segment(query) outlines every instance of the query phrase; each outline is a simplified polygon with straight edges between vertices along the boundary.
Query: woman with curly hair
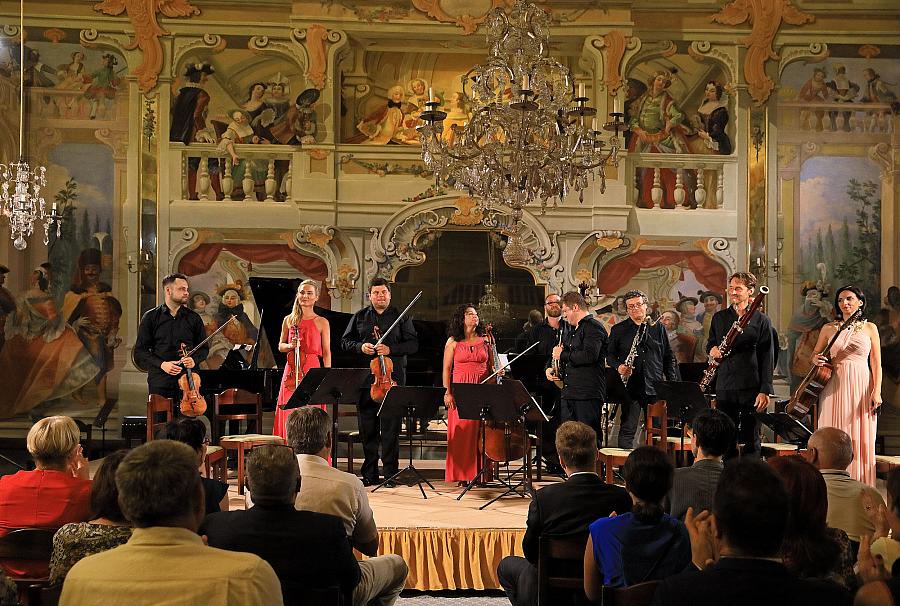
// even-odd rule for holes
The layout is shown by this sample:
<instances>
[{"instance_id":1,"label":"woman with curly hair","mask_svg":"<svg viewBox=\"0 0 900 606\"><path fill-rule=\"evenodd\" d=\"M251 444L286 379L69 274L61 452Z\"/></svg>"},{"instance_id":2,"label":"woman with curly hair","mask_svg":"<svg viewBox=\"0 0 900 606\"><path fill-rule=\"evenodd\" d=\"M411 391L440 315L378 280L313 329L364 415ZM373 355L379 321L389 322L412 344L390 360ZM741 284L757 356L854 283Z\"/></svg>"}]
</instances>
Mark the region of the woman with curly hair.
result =
<instances>
[{"instance_id":1,"label":"woman with curly hair","mask_svg":"<svg viewBox=\"0 0 900 606\"><path fill-rule=\"evenodd\" d=\"M460 420L451 386L452 383L478 383L485 377L489 355L484 336L485 332L474 306L470 304L462 304L457 307L449 322L449 336L444 349L442 378L445 389L444 402L448 412L448 441L445 472L445 480L449 482L455 481L463 484L476 475L478 468L478 455L479 421Z\"/></svg>"}]
</instances>

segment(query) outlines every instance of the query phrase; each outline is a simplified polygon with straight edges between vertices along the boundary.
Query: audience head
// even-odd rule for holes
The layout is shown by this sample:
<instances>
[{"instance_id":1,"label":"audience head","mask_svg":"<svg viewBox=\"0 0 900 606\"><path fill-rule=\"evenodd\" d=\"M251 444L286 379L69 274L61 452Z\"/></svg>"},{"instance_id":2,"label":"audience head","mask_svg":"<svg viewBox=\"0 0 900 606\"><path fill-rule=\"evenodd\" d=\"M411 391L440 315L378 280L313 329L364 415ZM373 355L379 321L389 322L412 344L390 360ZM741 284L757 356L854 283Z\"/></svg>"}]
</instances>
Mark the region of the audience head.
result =
<instances>
[{"instance_id":1,"label":"audience head","mask_svg":"<svg viewBox=\"0 0 900 606\"><path fill-rule=\"evenodd\" d=\"M202 421L196 418L187 416L168 422L156 437L160 439L168 439L183 443L191 447L201 458L205 456L205 449L207 444L206 435L206 428Z\"/></svg>"},{"instance_id":2,"label":"audience head","mask_svg":"<svg viewBox=\"0 0 900 606\"><path fill-rule=\"evenodd\" d=\"M129 451L123 450L118 450L106 456L93 479L91 487L91 508L93 519L103 518L124 525L127 521L120 508L118 501L118 492L115 479L117 470Z\"/></svg>"},{"instance_id":3,"label":"audience head","mask_svg":"<svg viewBox=\"0 0 900 606\"><path fill-rule=\"evenodd\" d=\"M314 455L318 454L326 448L331 448L331 433L332 426L331 419L327 412L315 406L306 406L296 409L288 418L286 430L288 443L296 454L303 454Z\"/></svg>"},{"instance_id":4,"label":"audience head","mask_svg":"<svg viewBox=\"0 0 900 606\"><path fill-rule=\"evenodd\" d=\"M556 449L561 463L568 471L594 471L598 456L596 432L590 427L582 422L572 421L566 421L560 425L556 433L555 442Z\"/></svg>"},{"instance_id":5,"label":"audience head","mask_svg":"<svg viewBox=\"0 0 900 606\"><path fill-rule=\"evenodd\" d=\"M815 466L818 470L828 469L845 470L853 460L853 447L851 437L845 432L835 427L822 427L812 434L808 440L807 450L805 456L806 460Z\"/></svg>"},{"instance_id":6,"label":"audience head","mask_svg":"<svg viewBox=\"0 0 900 606\"><path fill-rule=\"evenodd\" d=\"M721 474L713 502L713 511L718 535L727 546L731 555L740 555L752 557L775 557L779 555L786 528L789 509L788 495L783 483L773 469L759 460L742 459L726 466Z\"/></svg>"},{"instance_id":7,"label":"audience head","mask_svg":"<svg viewBox=\"0 0 900 606\"><path fill-rule=\"evenodd\" d=\"M299 488L299 467L297 459L291 448L278 444L269 444L254 448L248 459L247 466L247 480L255 504L264 505L293 504L295 496Z\"/></svg>"},{"instance_id":8,"label":"audience head","mask_svg":"<svg viewBox=\"0 0 900 606\"><path fill-rule=\"evenodd\" d=\"M622 469L626 489L637 501L634 505L632 512L639 521L655 522L663 515L662 502L670 490L673 482L674 468L664 452L652 446L643 446L636 449L628 456Z\"/></svg>"},{"instance_id":9,"label":"audience head","mask_svg":"<svg viewBox=\"0 0 900 606\"><path fill-rule=\"evenodd\" d=\"M67 471L71 461L77 454L80 438L80 431L72 418L65 416L54 416L41 419L32 426L27 435L26 443L28 452L34 459L38 469L49 469L61 471Z\"/></svg>"},{"instance_id":10,"label":"audience head","mask_svg":"<svg viewBox=\"0 0 900 606\"><path fill-rule=\"evenodd\" d=\"M695 416L691 424L694 446L696 451L702 451L703 456L722 457L733 444L735 437L735 425L728 415L716 409L711 408L702 411Z\"/></svg>"},{"instance_id":11,"label":"audience head","mask_svg":"<svg viewBox=\"0 0 900 606\"><path fill-rule=\"evenodd\" d=\"M116 471L116 482L119 505L125 517L136 527L167 526L183 527L196 531L205 512L203 490L197 466L196 452L185 444L169 440L154 440L138 447L126 455Z\"/></svg>"}]
</instances>

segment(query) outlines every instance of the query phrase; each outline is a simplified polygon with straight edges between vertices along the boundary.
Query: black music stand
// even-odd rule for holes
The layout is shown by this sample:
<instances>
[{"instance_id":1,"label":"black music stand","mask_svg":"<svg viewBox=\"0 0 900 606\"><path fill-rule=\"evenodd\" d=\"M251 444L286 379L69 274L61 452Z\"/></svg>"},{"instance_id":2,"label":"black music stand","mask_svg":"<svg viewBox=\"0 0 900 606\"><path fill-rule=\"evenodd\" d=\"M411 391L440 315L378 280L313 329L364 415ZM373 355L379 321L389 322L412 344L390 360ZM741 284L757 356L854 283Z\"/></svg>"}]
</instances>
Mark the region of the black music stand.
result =
<instances>
[{"instance_id":1,"label":"black music stand","mask_svg":"<svg viewBox=\"0 0 900 606\"><path fill-rule=\"evenodd\" d=\"M779 437L787 443L795 444L801 449L806 448L809 437L812 435L812 431L799 421L786 412L778 412L774 413L762 412L754 412L755 416L766 426L772 430Z\"/></svg>"},{"instance_id":2,"label":"black music stand","mask_svg":"<svg viewBox=\"0 0 900 606\"><path fill-rule=\"evenodd\" d=\"M289 400L284 404L283 409L290 409L314 403L330 403L332 407L332 466L337 468L338 410L340 404L358 404L360 397L360 391L367 386L371 373L370 368L310 368L306 373ZM353 457L352 451L347 457Z\"/></svg>"},{"instance_id":3,"label":"black music stand","mask_svg":"<svg viewBox=\"0 0 900 606\"><path fill-rule=\"evenodd\" d=\"M609 447L609 428L610 422L614 419L617 412L617 406L632 402L631 397L627 394L627 389L620 376L617 369L612 367L606 367L605 371L606 375L606 395L604 405L603 434L603 441L604 447Z\"/></svg>"},{"instance_id":4,"label":"black music stand","mask_svg":"<svg viewBox=\"0 0 900 606\"><path fill-rule=\"evenodd\" d=\"M688 381L670 381L656 380L653 386L660 399L666 401L668 411L671 404L677 406L679 423L681 430L681 452L684 451L685 428L699 412L710 407L706 398L700 388L699 383Z\"/></svg>"},{"instance_id":5,"label":"black music stand","mask_svg":"<svg viewBox=\"0 0 900 606\"><path fill-rule=\"evenodd\" d=\"M408 472L413 474L423 497L428 499L421 483L426 483L431 489L435 490L433 485L416 469L413 463L413 429L416 419L431 421L437 414L438 408L442 404L445 389L441 387L413 386L397 386L390 387L377 413L378 417L391 418L406 418L406 430L409 446L409 461L407 466L386 479L370 492L374 492Z\"/></svg>"}]
</instances>

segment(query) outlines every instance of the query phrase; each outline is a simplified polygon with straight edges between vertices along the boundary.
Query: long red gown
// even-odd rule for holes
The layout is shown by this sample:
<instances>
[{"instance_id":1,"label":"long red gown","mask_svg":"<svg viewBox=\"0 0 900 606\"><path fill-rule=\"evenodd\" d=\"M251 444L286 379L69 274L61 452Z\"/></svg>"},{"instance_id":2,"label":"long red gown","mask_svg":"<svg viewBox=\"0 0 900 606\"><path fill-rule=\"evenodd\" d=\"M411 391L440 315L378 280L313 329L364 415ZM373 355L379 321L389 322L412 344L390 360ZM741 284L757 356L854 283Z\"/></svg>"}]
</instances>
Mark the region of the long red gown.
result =
<instances>
[{"instance_id":1,"label":"long red gown","mask_svg":"<svg viewBox=\"0 0 900 606\"><path fill-rule=\"evenodd\" d=\"M301 369L305 373L308 369L321 367L322 344L321 333L315 324L315 318L310 319L301 319L298 327L289 327L288 341L294 336L291 331L299 330L299 340L302 353ZM289 400L295 389L294 364L294 355L292 350L287 356L287 360L278 397L273 428L273 434L286 439L286 426L287 418L294 409L285 410L281 408ZM325 404L317 406L325 410ZM302 376L298 381L302 381Z\"/></svg>"},{"instance_id":2,"label":"long red gown","mask_svg":"<svg viewBox=\"0 0 900 606\"><path fill-rule=\"evenodd\" d=\"M477 472L479 451L480 421L460 420L456 406L448 411L448 440L445 473L445 480L450 482L471 480ZM487 366L488 352L482 341L474 343L458 342L454 352L452 374L452 383L478 383L484 378Z\"/></svg>"}]
</instances>

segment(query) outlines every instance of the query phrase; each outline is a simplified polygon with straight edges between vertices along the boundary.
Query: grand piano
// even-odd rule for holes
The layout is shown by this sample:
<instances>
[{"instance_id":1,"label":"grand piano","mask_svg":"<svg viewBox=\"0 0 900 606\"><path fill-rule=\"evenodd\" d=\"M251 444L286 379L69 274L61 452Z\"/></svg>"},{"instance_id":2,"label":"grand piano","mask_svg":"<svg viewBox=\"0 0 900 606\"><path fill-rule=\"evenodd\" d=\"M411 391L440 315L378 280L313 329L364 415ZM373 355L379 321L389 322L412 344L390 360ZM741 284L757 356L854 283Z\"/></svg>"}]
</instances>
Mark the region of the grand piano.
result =
<instances>
[{"instance_id":1,"label":"grand piano","mask_svg":"<svg viewBox=\"0 0 900 606\"><path fill-rule=\"evenodd\" d=\"M218 370L202 369L195 372L201 376L201 392L210 404L213 395L229 388L237 388L262 394L264 410L274 410L287 354L278 351L275 345L279 340L282 321L290 312L300 279L250 277L249 283L256 304L263 314L257 343L252 351L245 354L233 351ZM415 306L410 312L419 340L419 352L408 357L407 370L407 384L426 386L440 385L443 348L446 338L446 324L442 322L415 320ZM344 352L340 346L341 338L352 314L316 307L316 312L329 320L331 332L332 367L355 367L359 362L355 355ZM402 300L397 304L406 305Z\"/></svg>"}]
</instances>

